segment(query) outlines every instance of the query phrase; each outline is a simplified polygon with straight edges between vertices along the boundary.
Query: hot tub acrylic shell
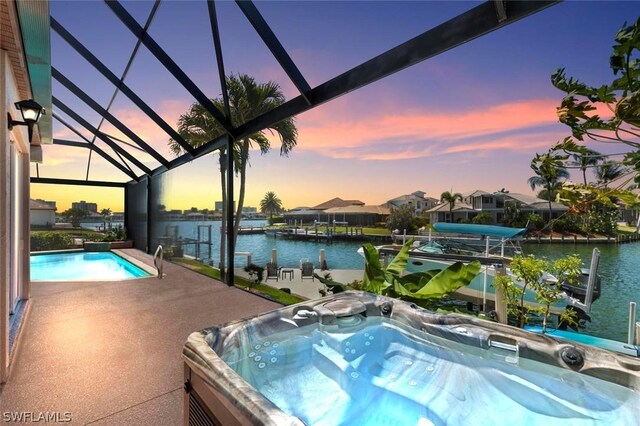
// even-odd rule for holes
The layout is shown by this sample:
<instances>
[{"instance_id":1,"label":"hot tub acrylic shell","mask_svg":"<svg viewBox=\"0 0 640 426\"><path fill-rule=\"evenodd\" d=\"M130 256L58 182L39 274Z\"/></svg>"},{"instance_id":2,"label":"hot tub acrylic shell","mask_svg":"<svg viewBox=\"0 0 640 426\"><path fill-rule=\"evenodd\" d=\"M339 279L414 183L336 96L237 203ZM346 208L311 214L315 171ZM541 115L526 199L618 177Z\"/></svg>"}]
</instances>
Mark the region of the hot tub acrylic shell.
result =
<instances>
[{"instance_id":1,"label":"hot tub acrylic shell","mask_svg":"<svg viewBox=\"0 0 640 426\"><path fill-rule=\"evenodd\" d=\"M548 336L534 334L517 328L456 314L437 314L421 309L410 303L362 292L346 292L276 310L248 319L206 329L191 334L183 348L186 388L184 407L185 424L199 424L197 418L215 419L212 424L236 425L305 425L300 419L284 412L240 376L221 358L239 350L249 342L262 340L275 334L314 324L331 327L355 317L379 318L391 320L405 328L459 345L464 345L485 351L505 362L518 364L518 360L535 361L600 379L640 393L640 360L589 346L558 341ZM313 389L309 394L313 399Z\"/></svg>"}]
</instances>

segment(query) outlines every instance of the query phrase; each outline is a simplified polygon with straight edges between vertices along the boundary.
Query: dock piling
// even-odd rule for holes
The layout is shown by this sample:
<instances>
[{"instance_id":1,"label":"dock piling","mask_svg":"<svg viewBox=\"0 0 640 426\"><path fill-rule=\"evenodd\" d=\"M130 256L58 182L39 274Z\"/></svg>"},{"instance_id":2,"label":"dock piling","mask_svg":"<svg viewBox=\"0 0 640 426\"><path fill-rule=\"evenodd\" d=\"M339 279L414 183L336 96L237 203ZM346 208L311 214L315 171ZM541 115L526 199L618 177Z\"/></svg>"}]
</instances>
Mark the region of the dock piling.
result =
<instances>
[{"instance_id":1,"label":"dock piling","mask_svg":"<svg viewBox=\"0 0 640 426\"><path fill-rule=\"evenodd\" d=\"M628 344L633 345L637 341L636 330L638 324L636 321L636 302L629 302L629 313L628 336Z\"/></svg>"}]
</instances>

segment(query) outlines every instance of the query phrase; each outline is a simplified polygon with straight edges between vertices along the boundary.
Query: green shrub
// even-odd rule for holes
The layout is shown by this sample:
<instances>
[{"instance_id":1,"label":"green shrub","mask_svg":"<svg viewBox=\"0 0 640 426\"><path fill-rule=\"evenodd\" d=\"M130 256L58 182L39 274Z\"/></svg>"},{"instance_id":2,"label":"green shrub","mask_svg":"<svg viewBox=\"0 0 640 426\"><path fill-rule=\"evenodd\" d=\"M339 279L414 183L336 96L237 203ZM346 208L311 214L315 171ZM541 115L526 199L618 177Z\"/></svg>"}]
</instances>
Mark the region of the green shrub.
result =
<instances>
[{"instance_id":1,"label":"green shrub","mask_svg":"<svg viewBox=\"0 0 640 426\"><path fill-rule=\"evenodd\" d=\"M552 226L553 231L560 232L571 232L580 233L581 231L579 226L579 222L574 215L567 214L559 218L554 220Z\"/></svg>"},{"instance_id":2,"label":"green shrub","mask_svg":"<svg viewBox=\"0 0 640 426\"><path fill-rule=\"evenodd\" d=\"M31 246L31 251L36 251L59 250L70 248L73 242L72 237L66 233L47 231L32 231L30 236Z\"/></svg>"},{"instance_id":3,"label":"green shrub","mask_svg":"<svg viewBox=\"0 0 640 426\"><path fill-rule=\"evenodd\" d=\"M264 277L264 269L266 269L253 263L244 268L244 271L250 273L250 275L254 275L254 282L258 283L262 282L262 281Z\"/></svg>"},{"instance_id":4,"label":"green shrub","mask_svg":"<svg viewBox=\"0 0 640 426\"><path fill-rule=\"evenodd\" d=\"M493 218L490 212L482 212L478 214L472 219L472 224L492 224L493 222Z\"/></svg>"},{"instance_id":5,"label":"green shrub","mask_svg":"<svg viewBox=\"0 0 640 426\"><path fill-rule=\"evenodd\" d=\"M540 214L533 212L531 212L527 217L528 224L527 227L528 230L533 231L541 230L544 226L545 224L544 220Z\"/></svg>"},{"instance_id":6,"label":"green shrub","mask_svg":"<svg viewBox=\"0 0 640 426\"><path fill-rule=\"evenodd\" d=\"M125 228L122 226L118 226L108 230L102 240L104 242L121 241L126 240L127 236Z\"/></svg>"},{"instance_id":7,"label":"green shrub","mask_svg":"<svg viewBox=\"0 0 640 426\"><path fill-rule=\"evenodd\" d=\"M398 230L401 235L405 229L408 234L415 230L413 222L414 218L414 210L412 206L407 204L393 210L387 220L387 228L391 231Z\"/></svg>"}]
</instances>

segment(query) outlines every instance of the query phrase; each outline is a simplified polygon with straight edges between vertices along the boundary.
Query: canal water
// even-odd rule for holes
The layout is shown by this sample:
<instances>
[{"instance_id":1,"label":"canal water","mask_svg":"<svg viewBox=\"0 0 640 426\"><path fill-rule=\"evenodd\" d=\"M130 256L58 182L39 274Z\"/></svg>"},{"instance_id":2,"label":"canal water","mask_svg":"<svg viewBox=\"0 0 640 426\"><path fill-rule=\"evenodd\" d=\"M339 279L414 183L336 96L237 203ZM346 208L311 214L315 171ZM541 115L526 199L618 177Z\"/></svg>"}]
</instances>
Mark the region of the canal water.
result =
<instances>
[{"instance_id":1,"label":"canal water","mask_svg":"<svg viewBox=\"0 0 640 426\"><path fill-rule=\"evenodd\" d=\"M640 302L640 243L591 245L581 244L549 244L527 243L522 246L525 253L544 256L551 260L565 255L574 253L580 256L586 267L589 267L592 251L595 246L601 250L600 272L602 279L602 296L592 307L592 320L585 332L592 335L622 341L627 340L628 308L630 301ZM364 269L364 260L356 251L362 243L337 241L332 243L308 241L296 241L259 234L254 235L239 235L237 243L236 252L251 252L253 263L263 265L270 261L272 249L277 249L278 265L285 267L297 267L301 259L308 259L318 266L319 249L325 249L328 266L333 269ZM182 238L197 238L197 225L212 225L212 239L211 256L215 265L219 259L219 221L196 222L186 221L165 222L159 229L160 233L164 232L163 225L177 226L179 234ZM241 226L266 226L266 221L243 221ZM195 255L195 246L185 246L185 254ZM245 265L245 258L236 257L236 266ZM201 245L202 257L209 257L208 249Z\"/></svg>"}]
</instances>

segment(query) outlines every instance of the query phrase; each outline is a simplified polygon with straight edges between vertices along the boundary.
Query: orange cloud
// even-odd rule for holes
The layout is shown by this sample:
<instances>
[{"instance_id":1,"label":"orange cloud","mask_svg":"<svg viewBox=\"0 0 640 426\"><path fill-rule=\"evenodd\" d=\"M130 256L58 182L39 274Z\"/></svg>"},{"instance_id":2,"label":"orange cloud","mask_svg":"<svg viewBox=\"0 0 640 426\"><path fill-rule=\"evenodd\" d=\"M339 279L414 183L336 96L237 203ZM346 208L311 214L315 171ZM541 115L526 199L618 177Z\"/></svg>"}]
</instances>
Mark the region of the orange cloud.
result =
<instances>
[{"instance_id":1,"label":"orange cloud","mask_svg":"<svg viewBox=\"0 0 640 426\"><path fill-rule=\"evenodd\" d=\"M463 139L477 150L479 145L473 139L486 138L492 135L500 136L499 140L493 143L485 141L480 142L486 149L521 148L526 137L518 137L519 142L506 143L502 134L506 132L520 132L558 123L556 115L557 100L528 100L463 111L400 110L397 114L369 116L365 118L355 117L347 111L345 102L330 110L323 108L321 112L301 116L298 121L299 135L299 149L318 151L333 158L357 158L374 160L387 159L415 158L439 152L453 152L466 150L463 145L454 148L450 146ZM365 153L361 152L363 148L370 149L377 146L388 146L390 152ZM397 149L404 145L409 145L402 149Z\"/></svg>"}]
</instances>

